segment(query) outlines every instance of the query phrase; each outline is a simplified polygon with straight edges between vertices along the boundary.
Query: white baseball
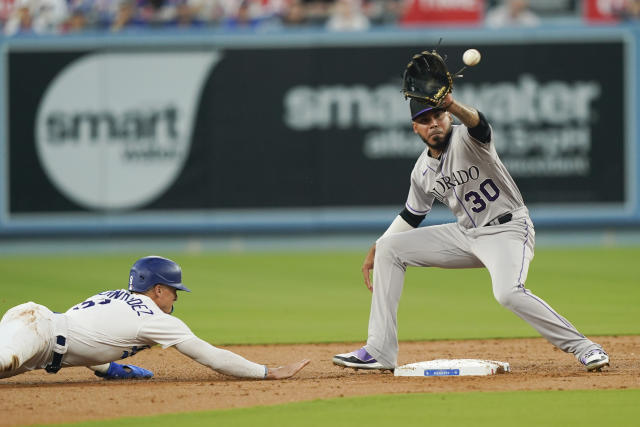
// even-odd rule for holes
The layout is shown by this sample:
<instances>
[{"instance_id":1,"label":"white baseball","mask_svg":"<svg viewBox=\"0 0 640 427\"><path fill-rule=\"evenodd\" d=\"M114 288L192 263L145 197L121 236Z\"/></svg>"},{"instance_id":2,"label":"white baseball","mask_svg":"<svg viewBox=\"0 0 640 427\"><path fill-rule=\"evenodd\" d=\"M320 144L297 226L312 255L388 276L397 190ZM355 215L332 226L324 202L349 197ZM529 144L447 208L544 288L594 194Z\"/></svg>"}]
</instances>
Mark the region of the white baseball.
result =
<instances>
[{"instance_id":1,"label":"white baseball","mask_svg":"<svg viewBox=\"0 0 640 427\"><path fill-rule=\"evenodd\" d=\"M476 49L469 49L464 52L463 57L463 61L465 65L469 66L473 66L477 65L480 61L481 60L481 56L480 52Z\"/></svg>"}]
</instances>

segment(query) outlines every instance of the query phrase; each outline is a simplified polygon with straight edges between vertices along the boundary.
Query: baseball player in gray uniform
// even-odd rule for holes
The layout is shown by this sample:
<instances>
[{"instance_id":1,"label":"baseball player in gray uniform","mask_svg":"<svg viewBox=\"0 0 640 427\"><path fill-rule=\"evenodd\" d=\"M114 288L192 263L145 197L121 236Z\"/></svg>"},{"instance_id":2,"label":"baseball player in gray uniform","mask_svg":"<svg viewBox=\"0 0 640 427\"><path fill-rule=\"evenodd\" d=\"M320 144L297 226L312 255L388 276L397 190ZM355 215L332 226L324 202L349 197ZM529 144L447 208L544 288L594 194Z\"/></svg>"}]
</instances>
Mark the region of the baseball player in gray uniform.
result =
<instances>
[{"instance_id":1,"label":"baseball player in gray uniform","mask_svg":"<svg viewBox=\"0 0 640 427\"><path fill-rule=\"evenodd\" d=\"M130 271L128 289L108 290L95 295L72 307L64 313L54 313L45 306L30 302L19 305L7 311L0 322L0 378L7 378L30 370L43 369L53 374L68 366L86 366L94 370L96 375L108 378L147 378L153 375L150 371L131 365L121 365L113 362L133 355L156 344L160 344L164 348L175 346L177 350L213 370L237 377L264 379L279 379L291 377L307 365L309 359L276 368L272 368L249 361L232 352L217 348L199 338L179 319L171 315L178 290L190 292L182 283L182 269L174 262L163 257L149 256L137 260Z\"/></svg>"},{"instance_id":2,"label":"baseball player in gray uniform","mask_svg":"<svg viewBox=\"0 0 640 427\"><path fill-rule=\"evenodd\" d=\"M527 322L556 347L575 356L589 371L598 370L609 364L609 357L601 347L578 332L574 326L545 302L524 287L529 266L534 254L535 231L522 197L515 183L496 153L491 127L482 113L457 101L449 93L437 109L415 98L409 100L414 132L427 144L412 170L409 193L404 209L372 247L366 257L362 269L366 286L373 292L369 324L367 344L355 352L335 355L332 362L345 367L382 370L396 368L398 350L397 327L397 311L407 266L454 268L486 267L490 273L494 297L499 303ZM457 219L456 223L416 228L432 208L435 199L452 209ZM452 114L460 120L461 125L452 125ZM373 269L373 283L369 277Z\"/></svg>"}]
</instances>

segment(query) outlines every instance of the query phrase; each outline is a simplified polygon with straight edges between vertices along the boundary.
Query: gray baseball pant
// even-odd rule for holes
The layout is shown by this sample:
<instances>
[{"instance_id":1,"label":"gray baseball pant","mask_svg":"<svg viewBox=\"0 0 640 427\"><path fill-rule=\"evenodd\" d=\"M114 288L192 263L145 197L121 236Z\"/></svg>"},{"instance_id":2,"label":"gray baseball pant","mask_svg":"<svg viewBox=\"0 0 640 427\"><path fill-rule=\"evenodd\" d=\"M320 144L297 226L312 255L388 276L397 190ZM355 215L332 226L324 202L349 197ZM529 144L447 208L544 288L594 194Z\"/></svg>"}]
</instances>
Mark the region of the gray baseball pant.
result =
<instances>
[{"instance_id":1,"label":"gray baseball pant","mask_svg":"<svg viewBox=\"0 0 640 427\"><path fill-rule=\"evenodd\" d=\"M398 342L397 310L403 288L406 266L453 268L471 268L486 267L490 273L494 296L499 303L527 322L556 347L578 357L594 347L600 347L578 332L574 326L550 307L546 302L524 287L530 262L534 255L535 232L528 215L505 224L466 229L455 223L419 228L382 237L377 241L373 277L373 292L366 349L382 365L392 368L397 365Z\"/></svg>"}]
</instances>

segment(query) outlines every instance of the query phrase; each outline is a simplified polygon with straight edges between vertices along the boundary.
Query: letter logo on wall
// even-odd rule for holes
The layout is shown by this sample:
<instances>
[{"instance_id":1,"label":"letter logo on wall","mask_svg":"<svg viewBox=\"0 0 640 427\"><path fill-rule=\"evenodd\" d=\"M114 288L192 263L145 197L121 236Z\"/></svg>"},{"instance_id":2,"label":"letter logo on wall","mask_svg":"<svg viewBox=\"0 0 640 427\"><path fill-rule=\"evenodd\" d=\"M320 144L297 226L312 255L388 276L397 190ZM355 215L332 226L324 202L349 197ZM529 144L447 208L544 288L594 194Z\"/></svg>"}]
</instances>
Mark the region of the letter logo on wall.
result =
<instances>
[{"instance_id":1,"label":"letter logo on wall","mask_svg":"<svg viewBox=\"0 0 640 427\"><path fill-rule=\"evenodd\" d=\"M60 192L76 203L88 209L104 210L137 208L150 202L162 194L175 180L181 171L190 149L191 137L202 87L211 69L222 58L218 52L175 52L95 53L84 56L63 69L47 88L38 110L35 134L38 157L48 177Z\"/></svg>"}]
</instances>

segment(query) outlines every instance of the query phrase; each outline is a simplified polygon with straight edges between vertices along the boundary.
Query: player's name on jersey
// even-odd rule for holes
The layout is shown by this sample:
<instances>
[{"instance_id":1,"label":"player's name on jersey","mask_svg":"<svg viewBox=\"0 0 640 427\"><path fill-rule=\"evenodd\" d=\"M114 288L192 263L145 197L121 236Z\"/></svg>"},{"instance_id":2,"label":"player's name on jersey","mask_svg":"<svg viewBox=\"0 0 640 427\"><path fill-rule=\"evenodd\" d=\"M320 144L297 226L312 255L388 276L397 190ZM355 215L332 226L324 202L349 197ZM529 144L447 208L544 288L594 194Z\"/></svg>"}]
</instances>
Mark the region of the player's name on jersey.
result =
<instances>
[{"instance_id":1,"label":"player's name on jersey","mask_svg":"<svg viewBox=\"0 0 640 427\"><path fill-rule=\"evenodd\" d=\"M153 315L154 311L146 305L142 299L133 295L128 291L123 289L121 290L116 290L104 291L72 308L72 310L88 309L97 306L105 306L110 304L114 301L121 301L127 304L138 316L145 315Z\"/></svg>"}]
</instances>

